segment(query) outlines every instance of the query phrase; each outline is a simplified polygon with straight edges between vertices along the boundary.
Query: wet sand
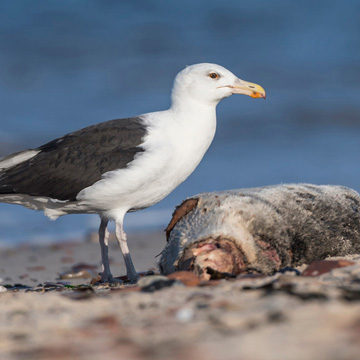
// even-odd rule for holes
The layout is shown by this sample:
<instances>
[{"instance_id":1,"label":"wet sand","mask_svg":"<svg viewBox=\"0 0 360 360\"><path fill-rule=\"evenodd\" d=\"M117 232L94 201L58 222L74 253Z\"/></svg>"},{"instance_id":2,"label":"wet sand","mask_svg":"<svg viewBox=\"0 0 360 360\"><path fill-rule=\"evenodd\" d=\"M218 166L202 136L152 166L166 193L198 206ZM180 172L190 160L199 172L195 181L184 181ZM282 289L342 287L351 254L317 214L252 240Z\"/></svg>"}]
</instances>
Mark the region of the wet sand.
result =
<instances>
[{"instance_id":1,"label":"wet sand","mask_svg":"<svg viewBox=\"0 0 360 360\"><path fill-rule=\"evenodd\" d=\"M0 278L2 278L4 283L19 283L30 286L34 286L40 283L56 281L61 273L68 271L74 266L84 264L91 268L93 274L101 271L101 257L97 234L95 233L88 237L85 241L73 243L63 243L47 246L36 246L26 245L13 249L8 249L0 250ZM129 247L137 270L141 272L156 268L157 261L156 257L162 250L166 243L164 231L160 231L150 233L142 232L128 234ZM120 249L113 235L111 233L109 245L109 255L111 266L111 270L114 276L125 275L126 271Z\"/></svg>"},{"instance_id":2,"label":"wet sand","mask_svg":"<svg viewBox=\"0 0 360 360\"><path fill-rule=\"evenodd\" d=\"M338 261L315 264L315 270L306 272L310 275L325 272L317 276L297 276L293 271L264 277L244 276L237 278L199 283L195 286L185 286L183 282L159 278L152 290L134 285L104 286L89 286L91 277L74 280L64 279L59 281L59 275L80 264L88 268L90 275L96 274L100 268L100 253L98 244L90 242L43 247L24 246L16 249L0 251L0 276L8 291L0 294L0 359L130 359L256 359L357 359L360 349L360 255L347 257L348 262ZM156 268L155 256L164 248L165 238L163 233L147 234L129 234L130 246L138 272ZM117 244L112 241L110 254L114 275L124 275L124 268ZM84 284L78 288L71 285Z\"/></svg>"}]
</instances>

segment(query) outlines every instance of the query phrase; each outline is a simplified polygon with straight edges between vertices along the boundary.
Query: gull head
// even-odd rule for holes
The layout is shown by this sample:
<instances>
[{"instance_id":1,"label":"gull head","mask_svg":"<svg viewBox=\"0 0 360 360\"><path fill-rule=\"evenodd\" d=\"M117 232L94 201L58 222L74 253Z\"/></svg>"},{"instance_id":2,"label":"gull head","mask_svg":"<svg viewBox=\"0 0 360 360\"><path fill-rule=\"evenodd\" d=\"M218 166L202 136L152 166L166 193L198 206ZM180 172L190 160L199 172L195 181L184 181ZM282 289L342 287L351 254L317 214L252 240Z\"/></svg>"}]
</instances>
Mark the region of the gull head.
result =
<instances>
[{"instance_id":1,"label":"gull head","mask_svg":"<svg viewBox=\"0 0 360 360\"><path fill-rule=\"evenodd\" d=\"M175 79L172 94L173 103L182 99L189 99L210 105L215 105L221 100L234 94L243 94L255 98L266 98L265 90L259 85L242 80L225 68L216 64L202 63L188 66L178 73Z\"/></svg>"}]
</instances>

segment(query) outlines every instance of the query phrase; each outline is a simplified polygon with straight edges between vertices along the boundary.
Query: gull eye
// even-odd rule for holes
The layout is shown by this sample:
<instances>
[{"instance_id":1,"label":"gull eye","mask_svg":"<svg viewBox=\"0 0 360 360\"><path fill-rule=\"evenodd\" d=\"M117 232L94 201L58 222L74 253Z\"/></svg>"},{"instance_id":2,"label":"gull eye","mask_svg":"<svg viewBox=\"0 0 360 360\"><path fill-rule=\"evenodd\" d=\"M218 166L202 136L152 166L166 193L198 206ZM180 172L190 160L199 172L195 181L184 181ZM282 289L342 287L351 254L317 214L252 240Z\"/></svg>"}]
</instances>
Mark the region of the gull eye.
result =
<instances>
[{"instance_id":1,"label":"gull eye","mask_svg":"<svg viewBox=\"0 0 360 360\"><path fill-rule=\"evenodd\" d=\"M209 75L210 78L213 79L218 79L220 77L218 73L214 72L211 72Z\"/></svg>"}]
</instances>

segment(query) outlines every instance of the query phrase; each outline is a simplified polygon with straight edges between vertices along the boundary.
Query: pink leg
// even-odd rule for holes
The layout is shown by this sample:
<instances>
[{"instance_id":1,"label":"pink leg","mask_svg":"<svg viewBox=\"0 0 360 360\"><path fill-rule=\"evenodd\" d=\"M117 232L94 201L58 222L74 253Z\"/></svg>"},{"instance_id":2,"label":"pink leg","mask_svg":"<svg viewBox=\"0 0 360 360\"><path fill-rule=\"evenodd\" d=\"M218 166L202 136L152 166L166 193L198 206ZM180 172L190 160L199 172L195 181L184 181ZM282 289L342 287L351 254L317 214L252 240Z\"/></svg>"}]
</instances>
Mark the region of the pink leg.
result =
<instances>
[{"instance_id":1,"label":"pink leg","mask_svg":"<svg viewBox=\"0 0 360 360\"><path fill-rule=\"evenodd\" d=\"M123 229L122 223L121 221L117 221L115 222L116 228L116 236L120 246L124 259L127 271L127 276L130 281L133 282L137 281L139 277L136 271L132 261L129 249L127 243L127 239L126 234Z\"/></svg>"}]
</instances>

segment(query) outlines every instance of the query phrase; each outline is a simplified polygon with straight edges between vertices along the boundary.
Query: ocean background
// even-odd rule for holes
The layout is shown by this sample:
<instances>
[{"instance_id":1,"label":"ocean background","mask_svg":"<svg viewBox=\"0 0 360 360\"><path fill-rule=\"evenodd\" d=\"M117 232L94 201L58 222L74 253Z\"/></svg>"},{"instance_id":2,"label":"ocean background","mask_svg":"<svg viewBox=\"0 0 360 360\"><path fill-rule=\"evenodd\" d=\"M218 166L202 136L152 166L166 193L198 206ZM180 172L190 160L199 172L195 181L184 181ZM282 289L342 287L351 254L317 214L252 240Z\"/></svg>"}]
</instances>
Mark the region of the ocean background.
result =
<instances>
[{"instance_id":1,"label":"ocean background","mask_svg":"<svg viewBox=\"0 0 360 360\"><path fill-rule=\"evenodd\" d=\"M341 184L360 191L360 2L355 0L339 1L290 1L286 0L226 1L201 0L197 1L159 1L71 0L51 1L14 0L0 3L0 156L27 148L33 148L67 133L97 122L165 109L170 106L170 93L174 76L187 65L202 62L220 63L243 79L263 85L267 93L266 101L243 96L234 96L221 102L217 107L218 126L215 140L196 171L162 202L146 210L126 215L125 230L129 232L155 230L166 227L175 206L187 197L202 192L294 182L308 182L318 184ZM0 204L0 245L11 246L26 242L32 244L82 239L97 229L99 221L97 215L79 215L65 216L52 223L43 214L14 205Z\"/></svg>"}]
</instances>

